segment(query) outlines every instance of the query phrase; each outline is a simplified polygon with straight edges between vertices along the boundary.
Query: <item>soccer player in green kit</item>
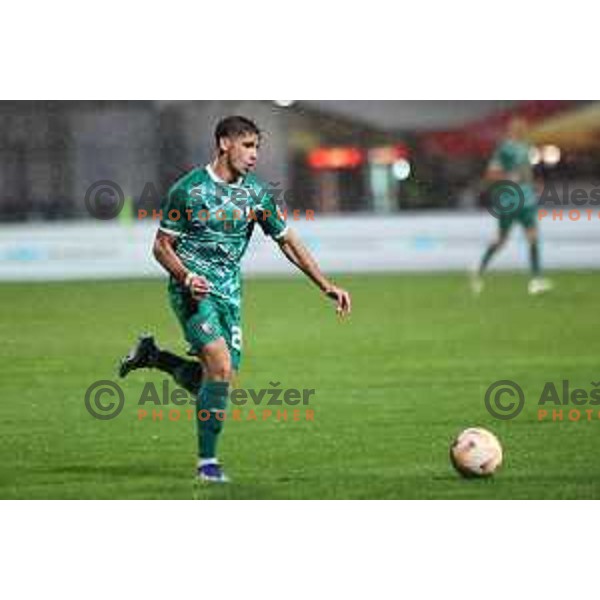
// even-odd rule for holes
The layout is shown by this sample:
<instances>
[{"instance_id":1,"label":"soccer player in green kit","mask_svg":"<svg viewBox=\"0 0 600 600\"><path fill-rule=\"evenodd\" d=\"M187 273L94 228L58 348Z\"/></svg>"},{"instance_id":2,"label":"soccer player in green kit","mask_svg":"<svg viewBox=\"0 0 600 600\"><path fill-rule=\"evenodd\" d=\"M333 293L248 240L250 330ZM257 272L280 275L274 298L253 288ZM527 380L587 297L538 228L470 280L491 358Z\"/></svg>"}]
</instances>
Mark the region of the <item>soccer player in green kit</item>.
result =
<instances>
[{"instance_id":1,"label":"soccer player in green kit","mask_svg":"<svg viewBox=\"0 0 600 600\"><path fill-rule=\"evenodd\" d=\"M241 116L231 116L220 121L215 130L216 155L212 163L203 168L196 168L185 175L169 190L153 247L154 256L169 274L168 292L171 305L182 327L193 360L159 349L151 336L142 336L134 348L121 362L120 373L122 377L137 368L157 368L172 375L179 384L198 396L196 410L211 415L208 419L197 418L198 456L197 476L201 481L222 483L228 481L217 458L217 444L222 428L232 374L239 369L241 354L241 262L256 224L277 243L285 256L314 282L324 295L335 301L337 313L344 316L351 312L351 299L347 291L336 286L322 274L316 262L294 231L289 228L265 186L252 172L256 165L261 133L253 121Z\"/></svg>"},{"instance_id":2,"label":"soccer player in green kit","mask_svg":"<svg viewBox=\"0 0 600 600\"><path fill-rule=\"evenodd\" d=\"M516 222L523 226L529 246L530 265L532 277L528 285L529 294L538 294L551 290L551 283L541 275L539 240L537 221L537 197L532 166L530 160L531 146L525 141L526 123L523 119L516 118L510 121L507 138L496 149L488 166L485 180L497 185L495 191L499 193L494 200L500 202L502 193L511 194L514 208L502 213L499 217L497 237L487 247L476 270L473 274L471 283L473 291L478 294L483 290L483 275L491 259L505 244L512 226ZM504 192L501 182L511 182L512 190L507 186ZM515 187L519 193L515 194Z\"/></svg>"}]
</instances>

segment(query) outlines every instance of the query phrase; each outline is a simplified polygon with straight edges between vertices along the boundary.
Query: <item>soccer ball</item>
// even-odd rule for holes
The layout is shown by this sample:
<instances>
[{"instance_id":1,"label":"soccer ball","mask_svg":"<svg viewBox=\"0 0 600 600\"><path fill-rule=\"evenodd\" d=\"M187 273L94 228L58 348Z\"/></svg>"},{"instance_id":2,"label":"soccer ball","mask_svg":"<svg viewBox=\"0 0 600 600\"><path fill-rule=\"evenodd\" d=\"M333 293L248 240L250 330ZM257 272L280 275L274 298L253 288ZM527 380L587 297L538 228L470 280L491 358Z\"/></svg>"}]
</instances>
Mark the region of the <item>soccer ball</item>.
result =
<instances>
[{"instance_id":1,"label":"soccer ball","mask_svg":"<svg viewBox=\"0 0 600 600\"><path fill-rule=\"evenodd\" d=\"M450 458L453 465L458 472L465 477L483 477L492 475L502 464L503 452L501 444L494 434L484 428L468 428L460 433L453 442L450 449Z\"/></svg>"}]
</instances>

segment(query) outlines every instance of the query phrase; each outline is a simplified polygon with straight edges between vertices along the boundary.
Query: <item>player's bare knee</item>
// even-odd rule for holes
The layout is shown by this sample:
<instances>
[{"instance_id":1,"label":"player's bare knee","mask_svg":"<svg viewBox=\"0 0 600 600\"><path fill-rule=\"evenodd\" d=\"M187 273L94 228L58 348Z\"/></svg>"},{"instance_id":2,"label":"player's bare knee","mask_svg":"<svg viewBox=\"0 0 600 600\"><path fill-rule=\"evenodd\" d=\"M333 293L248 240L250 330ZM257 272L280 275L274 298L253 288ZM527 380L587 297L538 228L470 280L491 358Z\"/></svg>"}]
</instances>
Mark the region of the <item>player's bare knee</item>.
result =
<instances>
[{"instance_id":1,"label":"player's bare knee","mask_svg":"<svg viewBox=\"0 0 600 600\"><path fill-rule=\"evenodd\" d=\"M530 244L535 244L538 240L537 230L535 229L529 229L527 230L526 231L526 236L529 243Z\"/></svg>"},{"instance_id":2,"label":"player's bare knee","mask_svg":"<svg viewBox=\"0 0 600 600\"><path fill-rule=\"evenodd\" d=\"M217 381L229 381L232 376L231 361L221 361L212 368L208 375L210 379Z\"/></svg>"},{"instance_id":3,"label":"player's bare knee","mask_svg":"<svg viewBox=\"0 0 600 600\"><path fill-rule=\"evenodd\" d=\"M217 381L229 381L232 376L232 370L230 361L221 360L217 361L209 361L204 363L204 375L208 380Z\"/></svg>"},{"instance_id":4,"label":"player's bare knee","mask_svg":"<svg viewBox=\"0 0 600 600\"><path fill-rule=\"evenodd\" d=\"M230 381L232 374L231 360L227 357L221 357L214 360L205 361L205 374L208 379L216 381Z\"/></svg>"},{"instance_id":5,"label":"player's bare knee","mask_svg":"<svg viewBox=\"0 0 600 600\"><path fill-rule=\"evenodd\" d=\"M219 381L229 381L232 376L232 366L230 354L225 344L216 343L205 347L201 356L206 378L210 380Z\"/></svg>"}]
</instances>

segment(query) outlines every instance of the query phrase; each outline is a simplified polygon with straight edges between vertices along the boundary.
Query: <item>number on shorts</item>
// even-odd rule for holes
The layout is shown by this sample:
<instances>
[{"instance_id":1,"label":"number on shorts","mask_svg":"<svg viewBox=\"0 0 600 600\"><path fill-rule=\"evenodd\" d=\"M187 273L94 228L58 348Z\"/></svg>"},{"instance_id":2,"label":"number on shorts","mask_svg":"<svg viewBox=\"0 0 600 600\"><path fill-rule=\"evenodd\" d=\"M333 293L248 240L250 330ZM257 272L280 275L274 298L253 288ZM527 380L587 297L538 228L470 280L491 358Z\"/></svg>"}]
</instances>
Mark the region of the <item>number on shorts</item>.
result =
<instances>
[{"instance_id":1,"label":"number on shorts","mask_svg":"<svg viewBox=\"0 0 600 600\"><path fill-rule=\"evenodd\" d=\"M234 349L241 352L242 338L242 333L241 328L237 326L233 326L231 330L232 336L231 344Z\"/></svg>"}]
</instances>

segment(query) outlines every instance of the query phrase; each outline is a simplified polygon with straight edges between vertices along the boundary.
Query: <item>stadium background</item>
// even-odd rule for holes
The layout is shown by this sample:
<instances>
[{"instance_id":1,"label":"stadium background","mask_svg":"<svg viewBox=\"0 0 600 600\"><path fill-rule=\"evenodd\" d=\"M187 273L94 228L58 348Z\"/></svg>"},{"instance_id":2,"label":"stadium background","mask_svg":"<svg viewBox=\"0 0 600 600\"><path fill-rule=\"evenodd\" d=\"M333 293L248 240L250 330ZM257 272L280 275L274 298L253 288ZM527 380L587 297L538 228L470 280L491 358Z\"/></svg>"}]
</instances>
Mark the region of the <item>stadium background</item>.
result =
<instances>
[{"instance_id":1,"label":"stadium background","mask_svg":"<svg viewBox=\"0 0 600 600\"><path fill-rule=\"evenodd\" d=\"M265 132L259 172L265 179L277 186L290 209L315 210L314 227L303 218L297 225L313 249L319 248L325 269L348 270L465 269L494 229L494 222L487 217L480 178L485 163L512 115L527 117L540 155L536 157L538 174L556 185L561 202L565 195L562 183L588 191L593 187L600 159L597 151L600 110L597 103L556 101L503 102L280 102L1 102L0 107L0 219L4 225L0 230L0 278L22 280L73 277L160 275L158 267L139 250L151 240L155 222L138 223L137 209L159 209L161 198L170 183L193 165L207 163L212 153L214 124L224 114L242 113L256 119ZM594 223L568 221L566 214L562 223L545 219L544 228L548 241L544 260L549 267L593 267L599 249ZM117 182L127 201L117 223L92 220L83 200L93 183L104 180ZM289 272L286 261L256 243L245 266L248 272ZM495 262L498 268L519 268L527 263L515 244Z\"/></svg>"},{"instance_id":2,"label":"stadium background","mask_svg":"<svg viewBox=\"0 0 600 600\"><path fill-rule=\"evenodd\" d=\"M294 280L266 276L295 273L272 245L257 235L243 266L250 278L246 291L244 384L258 386L272 379L321 390L319 424L282 428L262 423L228 427L224 451L241 485L220 494L236 497L599 497L600 488L589 457L598 450L597 423L537 423L535 403L527 406L518 423L493 421L482 405L485 388L495 380L511 378L533 393L546 381L568 378L584 387L597 380L596 303L599 242L597 221L543 221L544 260L558 286L554 294L532 300L525 295L526 250L519 231L492 269L508 270L477 303L469 296L463 272L473 265L496 224L486 210L480 175L512 116L524 116L531 125L530 138L537 148L535 170L558 189L566 212L563 184L590 191L597 183L600 164L600 103L587 101L354 102L350 101L176 102L52 102L0 102L0 277L3 293L2 332L6 369L2 379L2 434L6 442L0 471L1 497L188 497L193 438L187 424L135 423L134 418L99 424L84 411L82 397L91 381L114 378L114 364L140 330L152 328L166 344L182 350L179 333L166 305L162 274L149 253L156 222L136 219L136 210L158 208L165 188L184 171L211 158L214 124L225 114L243 114L256 120L265 133L258 173L284 191L288 209L315 210L315 220L295 224L323 267L353 291L356 309L349 324L339 325L298 274ZM463 485L447 469L446 444L460 427L481 423L499 432L512 457L495 484ZM124 209L114 221L92 219L84 204L87 189L101 179L118 183L126 198ZM159 376L152 373L126 381L128 395ZM351 466L375 473L377 481L362 482ZM545 470L532 473L531 457Z\"/></svg>"}]
</instances>

